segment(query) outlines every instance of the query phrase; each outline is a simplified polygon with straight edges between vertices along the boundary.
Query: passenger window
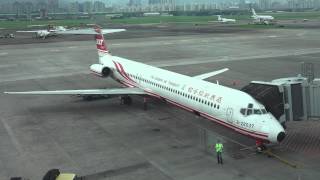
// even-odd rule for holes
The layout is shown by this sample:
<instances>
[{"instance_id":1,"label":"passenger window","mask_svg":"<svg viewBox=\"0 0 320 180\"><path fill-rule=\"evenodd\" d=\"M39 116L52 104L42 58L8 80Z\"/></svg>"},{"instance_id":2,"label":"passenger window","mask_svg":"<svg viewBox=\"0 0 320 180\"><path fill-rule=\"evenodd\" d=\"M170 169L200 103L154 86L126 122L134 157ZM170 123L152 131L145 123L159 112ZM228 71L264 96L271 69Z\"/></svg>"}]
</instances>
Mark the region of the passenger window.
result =
<instances>
[{"instance_id":1,"label":"passenger window","mask_svg":"<svg viewBox=\"0 0 320 180\"><path fill-rule=\"evenodd\" d=\"M262 113L265 114L267 114L267 111L264 109L262 109Z\"/></svg>"},{"instance_id":2,"label":"passenger window","mask_svg":"<svg viewBox=\"0 0 320 180\"><path fill-rule=\"evenodd\" d=\"M240 111L241 114L246 115L246 109L242 108Z\"/></svg>"},{"instance_id":3,"label":"passenger window","mask_svg":"<svg viewBox=\"0 0 320 180\"><path fill-rule=\"evenodd\" d=\"M250 103L248 106L248 108L253 108L253 104Z\"/></svg>"},{"instance_id":4,"label":"passenger window","mask_svg":"<svg viewBox=\"0 0 320 180\"><path fill-rule=\"evenodd\" d=\"M252 114L253 112L253 110L252 109L248 109L247 112L247 114L248 116Z\"/></svg>"}]
</instances>

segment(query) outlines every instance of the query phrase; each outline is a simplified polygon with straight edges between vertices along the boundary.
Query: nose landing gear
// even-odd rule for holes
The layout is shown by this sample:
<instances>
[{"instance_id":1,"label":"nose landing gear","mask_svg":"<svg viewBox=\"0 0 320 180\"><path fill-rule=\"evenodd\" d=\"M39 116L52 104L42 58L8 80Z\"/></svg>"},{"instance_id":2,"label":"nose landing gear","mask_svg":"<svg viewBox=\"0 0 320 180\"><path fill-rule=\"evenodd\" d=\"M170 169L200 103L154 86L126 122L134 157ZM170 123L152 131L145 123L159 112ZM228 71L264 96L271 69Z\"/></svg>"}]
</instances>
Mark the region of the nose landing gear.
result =
<instances>
[{"instance_id":1,"label":"nose landing gear","mask_svg":"<svg viewBox=\"0 0 320 180\"><path fill-rule=\"evenodd\" d=\"M261 153L267 149L267 148L263 143L261 140L256 140L256 151L259 153Z\"/></svg>"}]
</instances>

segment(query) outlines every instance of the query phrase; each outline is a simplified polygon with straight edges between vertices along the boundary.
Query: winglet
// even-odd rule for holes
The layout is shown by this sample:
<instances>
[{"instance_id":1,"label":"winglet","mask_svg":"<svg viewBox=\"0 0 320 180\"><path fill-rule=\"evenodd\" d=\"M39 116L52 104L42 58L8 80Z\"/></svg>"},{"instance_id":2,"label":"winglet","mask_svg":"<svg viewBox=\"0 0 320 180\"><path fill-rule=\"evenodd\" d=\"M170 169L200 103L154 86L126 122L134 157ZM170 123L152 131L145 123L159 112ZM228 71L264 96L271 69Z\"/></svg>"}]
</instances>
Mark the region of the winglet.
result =
<instances>
[{"instance_id":1,"label":"winglet","mask_svg":"<svg viewBox=\"0 0 320 180\"><path fill-rule=\"evenodd\" d=\"M194 77L194 78L203 80L213 76L215 76L229 70L229 68L225 68L217 71L215 71L208 73L203 74L195 76Z\"/></svg>"}]
</instances>

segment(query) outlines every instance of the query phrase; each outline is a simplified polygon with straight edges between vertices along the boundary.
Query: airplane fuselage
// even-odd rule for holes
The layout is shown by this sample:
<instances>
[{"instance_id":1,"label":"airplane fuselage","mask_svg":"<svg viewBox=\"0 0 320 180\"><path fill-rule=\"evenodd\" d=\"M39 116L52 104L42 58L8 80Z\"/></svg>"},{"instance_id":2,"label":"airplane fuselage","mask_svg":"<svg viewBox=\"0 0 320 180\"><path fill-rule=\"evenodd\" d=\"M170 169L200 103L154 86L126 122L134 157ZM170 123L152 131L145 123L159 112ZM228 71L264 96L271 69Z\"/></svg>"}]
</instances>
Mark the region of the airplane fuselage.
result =
<instances>
[{"instance_id":1,"label":"airplane fuselage","mask_svg":"<svg viewBox=\"0 0 320 180\"><path fill-rule=\"evenodd\" d=\"M114 56L105 56L99 59L102 65L111 69L112 73L111 77L117 81L129 87L137 87L143 89L147 94L161 99L174 105L227 127L232 129L240 133L262 141L275 143L281 141L284 133L284 129L276 119L269 113L267 113L263 105L262 105L249 95L241 91L215 84L209 82L148 65L118 57Z\"/></svg>"}]
</instances>

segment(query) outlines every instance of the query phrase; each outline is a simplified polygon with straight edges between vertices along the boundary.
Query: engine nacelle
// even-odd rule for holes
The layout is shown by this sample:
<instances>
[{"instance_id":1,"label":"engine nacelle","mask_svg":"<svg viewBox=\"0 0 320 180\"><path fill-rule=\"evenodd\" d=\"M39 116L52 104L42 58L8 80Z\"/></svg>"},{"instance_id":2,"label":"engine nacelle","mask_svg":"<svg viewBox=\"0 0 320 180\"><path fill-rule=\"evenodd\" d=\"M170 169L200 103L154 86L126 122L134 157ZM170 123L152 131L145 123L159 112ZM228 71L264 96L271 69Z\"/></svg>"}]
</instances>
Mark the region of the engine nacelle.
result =
<instances>
[{"instance_id":1,"label":"engine nacelle","mask_svg":"<svg viewBox=\"0 0 320 180\"><path fill-rule=\"evenodd\" d=\"M112 72L111 69L100 64L94 64L90 66L90 70L95 74L101 77L108 77L110 76Z\"/></svg>"}]
</instances>

